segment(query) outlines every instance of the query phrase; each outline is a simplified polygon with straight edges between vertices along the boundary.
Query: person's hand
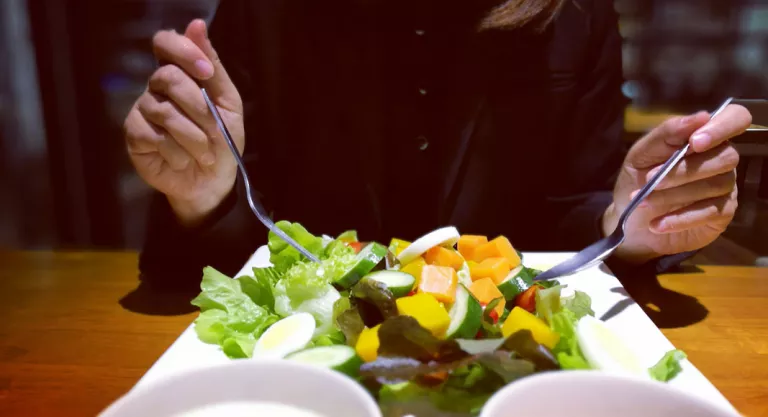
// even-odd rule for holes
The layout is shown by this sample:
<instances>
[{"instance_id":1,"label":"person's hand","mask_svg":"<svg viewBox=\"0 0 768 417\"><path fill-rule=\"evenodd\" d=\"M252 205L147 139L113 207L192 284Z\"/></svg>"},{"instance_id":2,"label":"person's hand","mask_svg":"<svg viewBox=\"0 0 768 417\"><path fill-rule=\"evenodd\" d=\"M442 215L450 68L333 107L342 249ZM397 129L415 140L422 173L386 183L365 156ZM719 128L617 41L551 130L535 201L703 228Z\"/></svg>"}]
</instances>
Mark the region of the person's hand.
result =
<instances>
[{"instance_id":1,"label":"person's hand","mask_svg":"<svg viewBox=\"0 0 768 417\"><path fill-rule=\"evenodd\" d=\"M147 89L134 104L124 123L125 138L130 158L138 173L150 186L165 194L178 219L184 224L191 225L201 221L219 205L233 188L237 174L235 161L207 106L200 90L201 86L206 88L211 98L218 108L241 153L244 147L243 107L239 93L226 72L208 38L206 24L201 19L189 23L184 35L171 31L160 31L153 38L154 54L162 66L150 77Z\"/></svg>"},{"instance_id":2,"label":"person's hand","mask_svg":"<svg viewBox=\"0 0 768 417\"><path fill-rule=\"evenodd\" d=\"M733 219L737 206L736 170L739 160L738 152L728 143L729 139L742 133L750 126L752 117L743 106L731 105L712 120L707 112L702 112L685 117L672 117L636 143L626 157L614 190L614 202L605 212L602 222L604 235L610 235L617 225L619 217L635 194L652 178L671 155L687 143L691 142L691 151L667 176L627 221L626 240L614 255L633 262L642 262L659 256L697 250L711 243L723 232Z\"/></svg>"}]
</instances>

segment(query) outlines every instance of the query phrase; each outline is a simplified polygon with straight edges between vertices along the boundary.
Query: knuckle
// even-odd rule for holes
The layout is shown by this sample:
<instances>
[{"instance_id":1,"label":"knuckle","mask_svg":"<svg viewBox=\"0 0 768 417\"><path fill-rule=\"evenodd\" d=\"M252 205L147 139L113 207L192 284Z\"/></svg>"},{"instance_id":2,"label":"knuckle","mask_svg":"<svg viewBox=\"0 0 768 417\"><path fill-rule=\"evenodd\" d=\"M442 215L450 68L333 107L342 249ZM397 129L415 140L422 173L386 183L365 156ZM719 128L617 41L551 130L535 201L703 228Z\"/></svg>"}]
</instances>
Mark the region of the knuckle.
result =
<instances>
[{"instance_id":1,"label":"knuckle","mask_svg":"<svg viewBox=\"0 0 768 417\"><path fill-rule=\"evenodd\" d=\"M738 152L734 147L729 145L722 152L719 157L722 166L726 169L731 170L735 169L738 165L740 160L740 156Z\"/></svg>"},{"instance_id":2,"label":"knuckle","mask_svg":"<svg viewBox=\"0 0 768 417\"><path fill-rule=\"evenodd\" d=\"M155 72L154 76L157 80L162 82L170 87L178 86L183 82L185 75L183 71L177 66L172 64L168 64L161 67Z\"/></svg>"}]
</instances>

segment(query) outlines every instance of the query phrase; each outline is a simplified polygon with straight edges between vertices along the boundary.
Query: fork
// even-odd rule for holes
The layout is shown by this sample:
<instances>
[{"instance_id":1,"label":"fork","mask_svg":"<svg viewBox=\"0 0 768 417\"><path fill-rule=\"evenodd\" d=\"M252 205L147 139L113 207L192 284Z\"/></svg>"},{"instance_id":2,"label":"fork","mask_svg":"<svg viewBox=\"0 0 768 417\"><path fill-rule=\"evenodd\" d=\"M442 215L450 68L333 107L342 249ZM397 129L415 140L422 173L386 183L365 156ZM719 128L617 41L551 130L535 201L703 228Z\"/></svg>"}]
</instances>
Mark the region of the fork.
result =
<instances>
[{"instance_id":1,"label":"fork","mask_svg":"<svg viewBox=\"0 0 768 417\"><path fill-rule=\"evenodd\" d=\"M535 277L533 281L542 281L571 275L591 267L602 261L612 254L625 240L625 227L629 217L646 197L651 194L658 185L683 158L690 148L690 142L675 152L665 163L660 170L640 191L631 201L620 217L616 229L608 236L592 244L575 255ZM731 102L734 98L729 98L711 115L712 119L722 112Z\"/></svg>"},{"instance_id":2,"label":"fork","mask_svg":"<svg viewBox=\"0 0 768 417\"><path fill-rule=\"evenodd\" d=\"M272 232L298 251L308 259L319 264L319 259L279 228L275 224L267 214L265 208L254 194L250 182L244 163L236 146L217 108L210 98L204 87L200 89L208 107L211 112L233 155L237 164L242 177L248 203L252 211L261 223Z\"/></svg>"}]
</instances>

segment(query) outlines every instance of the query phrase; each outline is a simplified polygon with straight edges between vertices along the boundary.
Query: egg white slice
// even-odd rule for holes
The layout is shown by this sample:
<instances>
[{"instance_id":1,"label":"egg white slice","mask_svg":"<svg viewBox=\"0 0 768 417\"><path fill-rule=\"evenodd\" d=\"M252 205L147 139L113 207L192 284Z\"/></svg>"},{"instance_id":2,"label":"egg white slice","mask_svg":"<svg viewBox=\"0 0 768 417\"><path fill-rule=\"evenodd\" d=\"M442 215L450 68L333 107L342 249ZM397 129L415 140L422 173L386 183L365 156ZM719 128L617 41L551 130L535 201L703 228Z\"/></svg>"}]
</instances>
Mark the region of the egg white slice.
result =
<instances>
[{"instance_id":1,"label":"egg white slice","mask_svg":"<svg viewBox=\"0 0 768 417\"><path fill-rule=\"evenodd\" d=\"M282 319L275 323L266 330L256 342L253 353L253 358L272 358L277 359L285 357L289 354L305 348L311 341L316 324L314 317L308 313L298 313Z\"/></svg>"},{"instance_id":2,"label":"egg white slice","mask_svg":"<svg viewBox=\"0 0 768 417\"><path fill-rule=\"evenodd\" d=\"M647 369L643 367L638 357L624 341L602 321L594 317L588 315L580 319L576 327L576 334L579 346L590 365L602 371L613 373L628 374L643 377L650 377Z\"/></svg>"},{"instance_id":3,"label":"egg white slice","mask_svg":"<svg viewBox=\"0 0 768 417\"><path fill-rule=\"evenodd\" d=\"M458 242L460 235L457 229L453 225L435 230L417 239L403 250L397 257L401 264L406 264L414 260L430 249L436 246L453 246Z\"/></svg>"}]
</instances>

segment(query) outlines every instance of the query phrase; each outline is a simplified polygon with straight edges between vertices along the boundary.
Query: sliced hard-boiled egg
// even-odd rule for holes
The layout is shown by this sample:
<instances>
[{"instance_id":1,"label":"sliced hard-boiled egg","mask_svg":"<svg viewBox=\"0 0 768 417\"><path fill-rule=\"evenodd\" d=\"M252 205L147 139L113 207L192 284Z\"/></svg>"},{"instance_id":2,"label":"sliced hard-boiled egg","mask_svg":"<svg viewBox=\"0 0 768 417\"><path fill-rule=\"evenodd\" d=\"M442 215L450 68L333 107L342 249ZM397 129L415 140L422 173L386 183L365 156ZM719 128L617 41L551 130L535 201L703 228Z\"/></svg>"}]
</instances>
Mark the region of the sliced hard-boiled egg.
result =
<instances>
[{"instance_id":1,"label":"sliced hard-boiled egg","mask_svg":"<svg viewBox=\"0 0 768 417\"><path fill-rule=\"evenodd\" d=\"M403 250L397 257L401 264L406 264L414 260L435 246L451 246L456 244L460 237L458 230L454 227L450 226L435 230L415 240Z\"/></svg>"},{"instance_id":2,"label":"sliced hard-boiled egg","mask_svg":"<svg viewBox=\"0 0 768 417\"><path fill-rule=\"evenodd\" d=\"M576 334L579 346L590 365L600 370L613 373L629 374L648 377L648 371L642 365L638 357L624 341L602 321L594 317L587 315L579 320L576 327Z\"/></svg>"},{"instance_id":3,"label":"sliced hard-boiled egg","mask_svg":"<svg viewBox=\"0 0 768 417\"><path fill-rule=\"evenodd\" d=\"M265 331L258 340L255 345L253 353L253 358L273 358L277 359L282 358L289 354L302 349L308 345L312 338L315 327L315 319L310 313L298 313L282 319L276 322Z\"/></svg>"}]
</instances>

